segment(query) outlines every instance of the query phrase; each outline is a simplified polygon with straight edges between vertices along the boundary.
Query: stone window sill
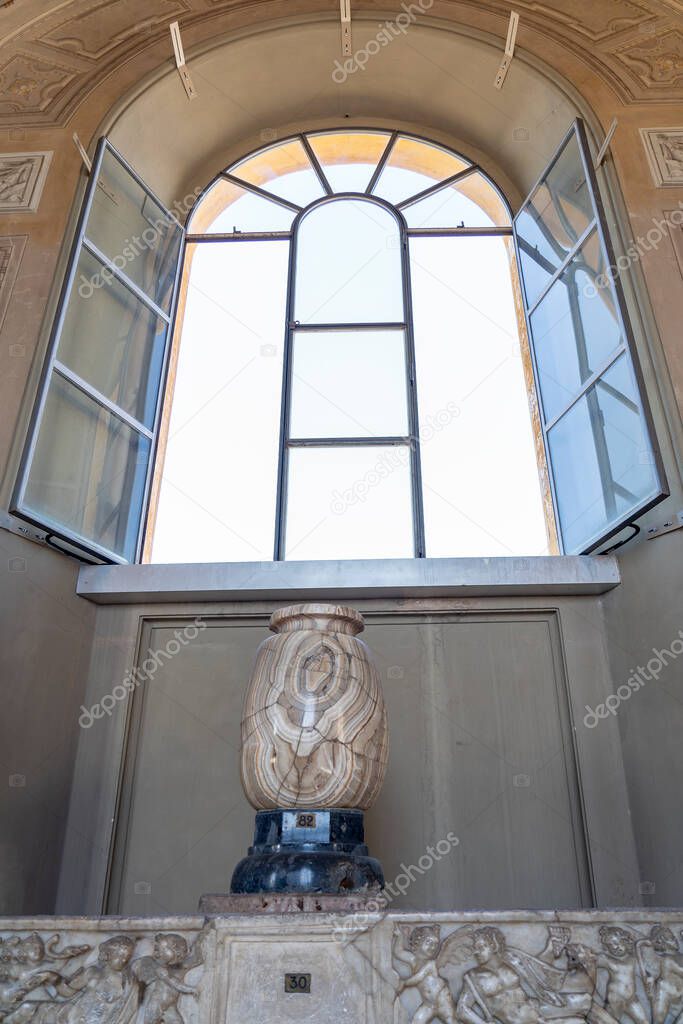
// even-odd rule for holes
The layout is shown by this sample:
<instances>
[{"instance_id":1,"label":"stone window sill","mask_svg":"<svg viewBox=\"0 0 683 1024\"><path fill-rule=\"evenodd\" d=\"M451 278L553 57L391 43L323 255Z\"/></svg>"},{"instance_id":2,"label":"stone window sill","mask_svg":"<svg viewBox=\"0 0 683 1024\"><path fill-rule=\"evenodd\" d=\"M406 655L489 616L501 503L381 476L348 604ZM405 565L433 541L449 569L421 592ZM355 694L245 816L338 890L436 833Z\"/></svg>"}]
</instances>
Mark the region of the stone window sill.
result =
<instances>
[{"instance_id":1,"label":"stone window sill","mask_svg":"<svg viewBox=\"0 0 683 1024\"><path fill-rule=\"evenodd\" d=\"M620 584L619 566L614 556L542 556L522 557L403 559L340 561L262 562L85 566L79 572L77 594L97 604L124 604L250 600L351 600L369 598L478 597L512 595L544 596L557 595L595 595L607 592Z\"/></svg>"}]
</instances>

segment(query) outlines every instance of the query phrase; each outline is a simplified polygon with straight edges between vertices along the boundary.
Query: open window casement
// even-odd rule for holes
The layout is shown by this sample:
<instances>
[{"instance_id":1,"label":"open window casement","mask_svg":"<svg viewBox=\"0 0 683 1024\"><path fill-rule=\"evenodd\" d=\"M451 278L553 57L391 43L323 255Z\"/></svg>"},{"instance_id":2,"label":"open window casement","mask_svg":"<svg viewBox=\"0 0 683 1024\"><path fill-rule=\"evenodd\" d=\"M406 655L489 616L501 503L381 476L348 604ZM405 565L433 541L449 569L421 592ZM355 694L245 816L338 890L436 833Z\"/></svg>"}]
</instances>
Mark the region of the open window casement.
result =
<instances>
[{"instance_id":1,"label":"open window casement","mask_svg":"<svg viewBox=\"0 0 683 1024\"><path fill-rule=\"evenodd\" d=\"M563 554L589 553L669 494L656 445L624 298L609 237L583 122L577 120L514 220L514 232L545 445L559 535Z\"/></svg>"},{"instance_id":2,"label":"open window casement","mask_svg":"<svg viewBox=\"0 0 683 1024\"><path fill-rule=\"evenodd\" d=\"M97 560L120 562L140 561L185 239L184 229L106 140L101 140L89 183L51 337L49 353L12 503L12 512ZM592 551L668 494L654 439L620 283L617 276L583 124L577 120L514 221L514 233L553 498L563 553L572 554ZM346 309L334 321L353 320ZM376 295L378 309L386 296Z\"/></svg>"},{"instance_id":3,"label":"open window casement","mask_svg":"<svg viewBox=\"0 0 683 1024\"><path fill-rule=\"evenodd\" d=\"M53 327L47 361L10 511L98 560L134 563L140 556L143 529L149 494L184 243L184 229L105 138L98 146Z\"/></svg>"}]
</instances>

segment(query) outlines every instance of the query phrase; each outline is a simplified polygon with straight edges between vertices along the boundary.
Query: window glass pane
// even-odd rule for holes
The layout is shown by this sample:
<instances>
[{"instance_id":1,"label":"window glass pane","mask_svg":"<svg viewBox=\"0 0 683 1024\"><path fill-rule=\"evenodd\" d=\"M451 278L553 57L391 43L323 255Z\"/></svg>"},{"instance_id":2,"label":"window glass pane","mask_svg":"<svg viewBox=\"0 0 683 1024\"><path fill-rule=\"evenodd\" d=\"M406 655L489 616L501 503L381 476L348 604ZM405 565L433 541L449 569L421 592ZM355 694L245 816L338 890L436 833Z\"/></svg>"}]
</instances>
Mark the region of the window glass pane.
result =
<instances>
[{"instance_id":1,"label":"window glass pane","mask_svg":"<svg viewBox=\"0 0 683 1024\"><path fill-rule=\"evenodd\" d=\"M390 138L390 132L328 132L308 136L308 140L334 192L364 192Z\"/></svg>"},{"instance_id":2,"label":"window glass pane","mask_svg":"<svg viewBox=\"0 0 683 1024\"><path fill-rule=\"evenodd\" d=\"M336 331L332 332L303 332L294 334L294 359L293 364L291 438L322 437L405 436L408 432L406 382L405 344L403 331Z\"/></svg>"},{"instance_id":3,"label":"window glass pane","mask_svg":"<svg viewBox=\"0 0 683 1024\"><path fill-rule=\"evenodd\" d=\"M267 231L289 231L295 215L294 211L262 197L223 178L211 188L194 214L188 226L188 233L221 233Z\"/></svg>"},{"instance_id":4,"label":"window glass pane","mask_svg":"<svg viewBox=\"0 0 683 1024\"><path fill-rule=\"evenodd\" d=\"M509 214L501 197L489 182L481 175L476 173L402 209L409 228L442 227L448 228L461 227L482 227L505 226L510 224Z\"/></svg>"},{"instance_id":5,"label":"window glass pane","mask_svg":"<svg viewBox=\"0 0 683 1024\"><path fill-rule=\"evenodd\" d=\"M391 213L371 201L342 199L323 204L312 211L302 220L298 236L295 288L295 320L305 323L399 322L403 320L403 305L399 224Z\"/></svg>"},{"instance_id":6,"label":"window glass pane","mask_svg":"<svg viewBox=\"0 0 683 1024\"><path fill-rule=\"evenodd\" d=\"M296 560L413 557L413 542L409 447L372 446L358 448L290 449L289 458L286 558Z\"/></svg>"},{"instance_id":7,"label":"window glass pane","mask_svg":"<svg viewBox=\"0 0 683 1024\"><path fill-rule=\"evenodd\" d=\"M126 287L115 279L108 269L86 251L82 250L57 349L57 358L102 394L149 428L153 426L166 339L167 323L150 310Z\"/></svg>"},{"instance_id":8,"label":"window glass pane","mask_svg":"<svg viewBox=\"0 0 683 1024\"><path fill-rule=\"evenodd\" d=\"M653 456L638 403L637 391L629 358L623 354L597 383L565 415L547 434L554 472L559 515L566 553L573 554L585 549L588 539L598 537L630 510L654 495L658 488Z\"/></svg>"},{"instance_id":9,"label":"window glass pane","mask_svg":"<svg viewBox=\"0 0 683 1024\"><path fill-rule=\"evenodd\" d=\"M289 243L282 241L189 245L190 277L152 552L153 562L188 562L272 560L273 555L287 274Z\"/></svg>"},{"instance_id":10,"label":"window glass pane","mask_svg":"<svg viewBox=\"0 0 683 1024\"><path fill-rule=\"evenodd\" d=\"M532 306L551 277L595 217L592 202L585 178L577 137L572 135L555 164L516 218L516 228L520 249L524 282L528 306Z\"/></svg>"},{"instance_id":11,"label":"window glass pane","mask_svg":"<svg viewBox=\"0 0 683 1024\"><path fill-rule=\"evenodd\" d=\"M447 237L409 239L412 283L427 557L547 554L547 537L512 287L509 260L510 238Z\"/></svg>"},{"instance_id":12,"label":"window glass pane","mask_svg":"<svg viewBox=\"0 0 683 1024\"><path fill-rule=\"evenodd\" d=\"M134 179L117 158L107 149L104 154L98 181L86 227L86 235L111 261L164 310L168 311L171 303L182 236L182 230L161 206L156 203Z\"/></svg>"},{"instance_id":13,"label":"window glass pane","mask_svg":"<svg viewBox=\"0 0 683 1024\"><path fill-rule=\"evenodd\" d=\"M552 420L580 390L583 383L602 366L623 341L610 286L596 288L595 281L604 269L602 250L597 232L593 233L529 318L536 355L539 382L546 422Z\"/></svg>"},{"instance_id":14,"label":"window glass pane","mask_svg":"<svg viewBox=\"0 0 683 1024\"><path fill-rule=\"evenodd\" d=\"M470 163L449 151L433 144L407 137L399 137L396 141L374 189L375 194L393 203L398 203L435 183L453 175L467 167Z\"/></svg>"},{"instance_id":15,"label":"window glass pane","mask_svg":"<svg viewBox=\"0 0 683 1024\"><path fill-rule=\"evenodd\" d=\"M51 381L37 441L24 503L26 508L38 518L46 517L53 523L130 561L134 560L151 442L55 373Z\"/></svg>"},{"instance_id":16,"label":"window glass pane","mask_svg":"<svg viewBox=\"0 0 683 1024\"><path fill-rule=\"evenodd\" d=\"M230 169L231 173L245 181L254 184L301 206L305 206L324 195L323 189L300 140L296 139L284 144L279 144L242 161Z\"/></svg>"}]
</instances>

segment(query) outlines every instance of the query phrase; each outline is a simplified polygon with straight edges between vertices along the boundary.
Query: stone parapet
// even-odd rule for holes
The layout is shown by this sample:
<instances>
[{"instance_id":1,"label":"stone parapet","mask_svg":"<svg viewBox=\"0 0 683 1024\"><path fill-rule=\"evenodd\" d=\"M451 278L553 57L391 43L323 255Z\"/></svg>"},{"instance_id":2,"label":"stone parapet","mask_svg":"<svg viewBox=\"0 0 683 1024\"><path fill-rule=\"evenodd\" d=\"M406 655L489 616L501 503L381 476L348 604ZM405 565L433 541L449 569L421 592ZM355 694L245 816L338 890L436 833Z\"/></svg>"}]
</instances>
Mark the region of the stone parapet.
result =
<instances>
[{"instance_id":1,"label":"stone parapet","mask_svg":"<svg viewBox=\"0 0 683 1024\"><path fill-rule=\"evenodd\" d=\"M674 1024L683 1010L683 910L649 910L429 913L370 913L362 910L348 913L253 913L197 916L69 918L53 917L0 919L0 1020L5 1024L164 1024L231 1024L248 1020L268 1024L290 1020L378 1024L438 1021L466 1024L544 1024L555 1020L567 1024Z\"/></svg>"}]
</instances>

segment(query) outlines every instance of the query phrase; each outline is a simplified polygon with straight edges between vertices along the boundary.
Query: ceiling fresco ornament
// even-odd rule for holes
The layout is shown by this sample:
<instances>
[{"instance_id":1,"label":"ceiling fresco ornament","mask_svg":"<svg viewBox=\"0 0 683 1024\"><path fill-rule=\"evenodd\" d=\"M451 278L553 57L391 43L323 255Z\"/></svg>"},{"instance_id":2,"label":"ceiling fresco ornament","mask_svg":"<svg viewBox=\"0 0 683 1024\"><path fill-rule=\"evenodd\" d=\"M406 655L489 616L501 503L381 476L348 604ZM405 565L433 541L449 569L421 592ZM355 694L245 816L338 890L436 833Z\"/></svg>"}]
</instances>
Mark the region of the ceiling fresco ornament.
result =
<instances>
[{"instance_id":1,"label":"ceiling fresco ornament","mask_svg":"<svg viewBox=\"0 0 683 1024\"><path fill-rule=\"evenodd\" d=\"M654 180L659 187L683 187L683 127L671 128L641 129L641 134Z\"/></svg>"},{"instance_id":2,"label":"ceiling fresco ornament","mask_svg":"<svg viewBox=\"0 0 683 1024\"><path fill-rule=\"evenodd\" d=\"M63 3L43 4L44 14L34 17L35 6L24 5L0 1L0 34L6 24L13 29L4 36L0 53L0 127L65 126L83 101L119 68L157 44L158 49L147 55L143 74L169 57L168 25L178 18L184 31L198 28L197 39L219 37L229 17L231 27L254 23L256 7L263 9L261 23L281 15L286 7L273 0L144 0L67 0ZM526 24L569 51L609 84L623 102L681 102L683 98L683 4L676 0L536 0L517 0L516 6ZM511 5L507 0L443 0L438 16L477 26L482 14L499 16L503 37ZM332 5L324 0L304 0L296 5L298 13L317 12L332 16ZM386 0L367 0L367 7L379 14L387 11Z\"/></svg>"},{"instance_id":3,"label":"ceiling fresco ornament","mask_svg":"<svg viewBox=\"0 0 683 1024\"><path fill-rule=\"evenodd\" d=\"M73 69L59 65L51 61L36 58L28 54L18 52L0 65L0 119L15 115L20 118L26 111L39 113L47 110L55 99L77 78L77 72Z\"/></svg>"},{"instance_id":4,"label":"ceiling fresco ornament","mask_svg":"<svg viewBox=\"0 0 683 1024\"><path fill-rule=\"evenodd\" d=\"M683 86L683 31L674 28L655 37L641 40L620 49L619 54L622 61L628 65L647 88L660 89L669 87L678 88Z\"/></svg>"},{"instance_id":5,"label":"ceiling fresco ornament","mask_svg":"<svg viewBox=\"0 0 683 1024\"><path fill-rule=\"evenodd\" d=\"M29 153L10 153L0 154L0 212L35 212L39 204L48 171L52 153L44 151Z\"/></svg>"},{"instance_id":6,"label":"ceiling fresco ornament","mask_svg":"<svg viewBox=\"0 0 683 1024\"><path fill-rule=\"evenodd\" d=\"M541 2L537 0L518 0L514 7L547 19L556 20L594 42L607 39L615 33L634 28L639 28L646 23L653 23L655 16L647 0L612 0L608 3L587 3L583 0L556 0L549 2Z\"/></svg>"}]
</instances>

